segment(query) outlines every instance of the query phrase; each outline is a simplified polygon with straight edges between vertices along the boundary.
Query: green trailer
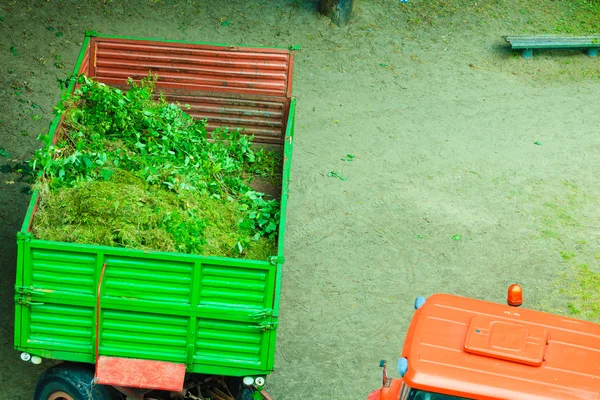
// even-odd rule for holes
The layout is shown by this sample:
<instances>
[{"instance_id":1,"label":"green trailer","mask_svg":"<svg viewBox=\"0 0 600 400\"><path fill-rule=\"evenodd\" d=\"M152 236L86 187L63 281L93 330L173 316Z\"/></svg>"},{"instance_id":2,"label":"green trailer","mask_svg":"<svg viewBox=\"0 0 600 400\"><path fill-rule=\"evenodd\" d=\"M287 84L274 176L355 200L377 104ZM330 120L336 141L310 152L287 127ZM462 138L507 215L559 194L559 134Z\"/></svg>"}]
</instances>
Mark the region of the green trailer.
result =
<instances>
[{"instance_id":1,"label":"green trailer","mask_svg":"<svg viewBox=\"0 0 600 400\"><path fill-rule=\"evenodd\" d=\"M124 398L160 398L158 389L168 390L181 398L203 398L193 394L199 385L213 384L214 398L262 398L264 379L273 369L284 249L285 221L294 135L295 103L291 90L294 49L260 48L107 36L86 32L74 75L84 74L108 85L124 86L127 79L140 80L151 72L158 75L156 86L169 101L190 104L189 113L198 118L208 118L208 129L218 126L242 129L255 137L254 142L275 148L283 153L281 186L277 188L281 206L277 252L269 260L253 260L148 251L40 240L33 237L31 229L40 195L34 192L21 231L17 234L18 252L15 291L15 348L22 352L22 360L38 363L47 358L66 362L45 372L39 380L34 399ZM62 117L58 114L50 126L50 135L58 133ZM72 78L67 90L72 93L78 82Z\"/></svg>"}]
</instances>

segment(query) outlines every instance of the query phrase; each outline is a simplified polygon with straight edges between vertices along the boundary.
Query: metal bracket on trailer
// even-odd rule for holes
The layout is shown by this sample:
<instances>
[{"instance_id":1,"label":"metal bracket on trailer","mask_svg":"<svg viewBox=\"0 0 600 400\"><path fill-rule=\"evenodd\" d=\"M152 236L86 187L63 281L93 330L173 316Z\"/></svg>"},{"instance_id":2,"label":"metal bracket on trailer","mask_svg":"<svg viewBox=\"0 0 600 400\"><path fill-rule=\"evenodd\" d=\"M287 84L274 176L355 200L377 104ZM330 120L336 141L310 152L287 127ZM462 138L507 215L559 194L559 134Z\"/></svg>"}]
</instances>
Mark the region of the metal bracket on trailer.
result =
<instances>
[{"instance_id":1,"label":"metal bracket on trailer","mask_svg":"<svg viewBox=\"0 0 600 400\"><path fill-rule=\"evenodd\" d=\"M259 323L259 328L263 331L272 330L277 328L278 324L278 322L277 321L273 321L271 322L264 322L260 324Z\"/></svg>"},{"instance_id":2,"label":"metal bracket on trailer","mask_svg":"<svg viewBox=\"0 0 600 400\"><path fill-rule=\"evenodd\" d=\"M14 298L15 304L27 306L43 305L45 303L37 302L33 302L30 296L34 293L34 289L31 287L15 286L15 293Z\"/></svg>"},{"instance_id":3,"label":"metal bracket on trailer","mask_svg":"<svg viewBox=\"0 0 600 400\"><path fill-rule=\"evenodd\" d=\"M272 256L274 257L270 257L269 260L272 265L282 264L285 262L285 258L282 256L276 257L278 256Z\"/></svg>"},{"instance_id":4,"label":"metal bracket on trailer","mask_svg":"<svg viewBox=\"0 0 600 400\"><path fill-rule=\"evenodd\" d=\"M126 396L127 400L143 400L145 395L145 394L150 392L150 390L141 389L137 389L124 387L113 386L114 390L115 389Z\"/></svg>"},{"instance_id":5,"label":"metal bracket on trailer","mask_svg":"<svg viewBox=\"0 0 600 400\"><path fill-rule=\"evenodd\" d=\"M268 318L273 316L273 310L268 308L260 311L254 312L256 313L251 313L249 316L254 319L263 319Z\"/></svg>"}]
</instances>

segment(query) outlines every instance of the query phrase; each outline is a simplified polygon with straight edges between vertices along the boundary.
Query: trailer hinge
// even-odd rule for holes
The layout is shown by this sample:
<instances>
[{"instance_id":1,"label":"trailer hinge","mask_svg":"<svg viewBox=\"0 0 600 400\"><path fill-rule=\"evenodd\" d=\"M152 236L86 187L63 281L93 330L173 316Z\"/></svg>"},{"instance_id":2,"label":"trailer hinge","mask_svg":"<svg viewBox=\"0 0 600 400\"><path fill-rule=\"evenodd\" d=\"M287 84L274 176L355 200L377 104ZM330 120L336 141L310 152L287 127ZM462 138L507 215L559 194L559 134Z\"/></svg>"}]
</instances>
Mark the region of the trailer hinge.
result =
<instances>
[{"instance_id":1,"label":"trailer hinge","mask_svg":"<svg viewBox=\"0 0 600 400\"><path fill-rule=\"evenodd\" d=\"M28 306L42 305L45 303L35 302L32 301L31 296L34 291L32 287L15 286L15 293L14 297L15 303L19 305Z\"/></svg>"},{"instance_id":2,"label":"trailer hinge","mask_svg":"<svg viewBox=\"0 0 600 400\"><path fill-rule=\"evenodd\" d=\"M272 317L273 313L273 310L271 309L264 309L251 314L250 313L250 317L254 319L264 319L270 317Z\"/></svg>"},{"instance_id":3,"label":"trailer hinge","mask_svg":"<svg viewBox=\"0 0 600 400\"><path fill-rule=\"evenodd\" d=\"M15 285L15 296L18 295L22 295L29 296L33 293L33 289L32 287L28 287L20 286Z\"/></svg>"},{"instance_id":4,"label":"trailer hinge","mask_svg":"<svg viewBox=\"0 0 600 400\"><path fill-rule=\"evenodd\" d=\"M260 324L259 323L259 328L263 331L272 330L276 329L278 325L278 323L277 321L273 321L271 322L264 322Z\"/></svg>"},{"instance_id":5,"label":"trailer hinge","mask_svg":"<svg viewBox=\"0 0 600 400\"><path fill-rule=\"evenodd\" d=\"M18 240L29 240L33 239L33 236L31 232L27 232L19 231L16 235Z\"/></svg>"},{"instance_id":6,"label":"trailer hinge","mask_svg":"<svg viewBox=\"0 0 600 400\"><path fill-rule=\"evenodd\" d=\"M285 258L282 256L273 256L269 258L270 263L273 265L283 264L285 262Z\"/></svg>"}]
</instances>

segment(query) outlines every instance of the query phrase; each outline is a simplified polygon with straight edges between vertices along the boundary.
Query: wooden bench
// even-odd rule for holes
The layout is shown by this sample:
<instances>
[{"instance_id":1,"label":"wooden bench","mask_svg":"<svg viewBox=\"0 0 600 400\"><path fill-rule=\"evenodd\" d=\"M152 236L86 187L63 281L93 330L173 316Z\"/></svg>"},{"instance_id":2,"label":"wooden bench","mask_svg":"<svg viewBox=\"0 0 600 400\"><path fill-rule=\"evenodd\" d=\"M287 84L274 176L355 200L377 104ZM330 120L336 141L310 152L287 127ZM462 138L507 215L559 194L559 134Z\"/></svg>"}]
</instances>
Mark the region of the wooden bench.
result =
<instances>
[{"instance_id":1,"label":"wooden bench","mask_svg":"<svg viewBox=\"0 0 600 400\"><path fill-rule=\"evenodd\" d=\"M533 49L586 49L587 54L592 57L597 56L600 46L600 36L568 36L546 35L537 35L533 36L504 36L504 39L510 44L512 49L521 50L522 57L526 59L532 57Z\"/></svg>"}]
</instances>

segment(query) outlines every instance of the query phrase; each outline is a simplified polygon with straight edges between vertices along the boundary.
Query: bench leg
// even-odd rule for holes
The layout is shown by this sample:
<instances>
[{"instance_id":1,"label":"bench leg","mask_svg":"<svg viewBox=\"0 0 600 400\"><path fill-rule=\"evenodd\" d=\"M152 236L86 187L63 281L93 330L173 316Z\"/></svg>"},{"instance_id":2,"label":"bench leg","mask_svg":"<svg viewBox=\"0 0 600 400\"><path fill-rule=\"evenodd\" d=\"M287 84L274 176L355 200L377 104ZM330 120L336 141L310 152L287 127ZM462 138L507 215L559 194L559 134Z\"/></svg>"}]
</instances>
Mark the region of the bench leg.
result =
<instances>
[{"instance_id":1,"label":"bench leg","mask_svg":"<svg viewBox=\"0 0 600 400\"><path fill-rule=\"evenodd\" d=\"M531 58L533 54L533 50L531 49L523 49L522 52L522 57L523 59L527 59Z\"/></svg>"},{"instance_id":2,"label":"bench leg","mask_svg":"<svg viewBox=\"0 0 600 400\"><path fill-rule=\"evenodd\" d=\"M588 48L587 51L587 55L591 57L596 57L598 55L599 49L597 48Z\"/></svg>"}]
</instances>

